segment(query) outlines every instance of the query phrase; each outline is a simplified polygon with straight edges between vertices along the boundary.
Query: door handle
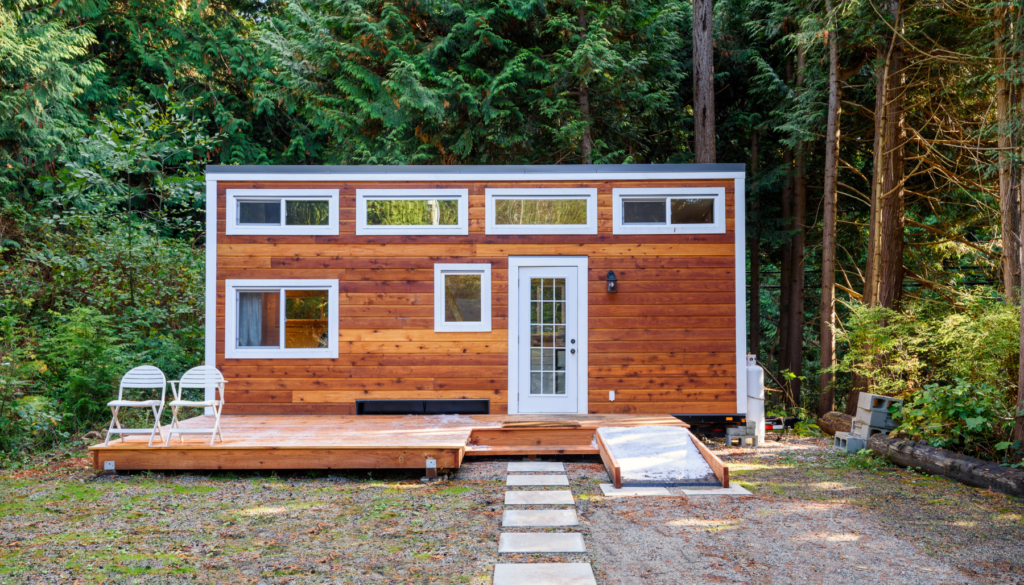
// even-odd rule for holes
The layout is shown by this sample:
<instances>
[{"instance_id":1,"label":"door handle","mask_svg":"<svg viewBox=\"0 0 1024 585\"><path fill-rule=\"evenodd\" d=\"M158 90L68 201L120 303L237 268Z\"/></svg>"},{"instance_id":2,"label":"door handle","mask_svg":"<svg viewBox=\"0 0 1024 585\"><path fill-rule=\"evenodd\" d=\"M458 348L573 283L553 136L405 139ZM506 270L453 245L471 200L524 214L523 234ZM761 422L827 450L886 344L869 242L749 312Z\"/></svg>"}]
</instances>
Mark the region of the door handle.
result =
<instances>
[{"instance_id":1,"label":"door handle","mask_svg":"<svg viewBox=\"0 0 1024 585\"><path fill-rule=\"evenodd\" d=\"M571 339L570 342L570 343L575 344L575 339Z\"/></svg>"},{"instance_id":2,"label":"door handle","mask_svg":"<svg viewBox=\"0 0 1024 585\"><path fill-rule=\"evenodd\" d=\"M570 352L571 354L575 354L576 352L576 350L575 349L571 349Z\"/></svg>"}]
</instances>

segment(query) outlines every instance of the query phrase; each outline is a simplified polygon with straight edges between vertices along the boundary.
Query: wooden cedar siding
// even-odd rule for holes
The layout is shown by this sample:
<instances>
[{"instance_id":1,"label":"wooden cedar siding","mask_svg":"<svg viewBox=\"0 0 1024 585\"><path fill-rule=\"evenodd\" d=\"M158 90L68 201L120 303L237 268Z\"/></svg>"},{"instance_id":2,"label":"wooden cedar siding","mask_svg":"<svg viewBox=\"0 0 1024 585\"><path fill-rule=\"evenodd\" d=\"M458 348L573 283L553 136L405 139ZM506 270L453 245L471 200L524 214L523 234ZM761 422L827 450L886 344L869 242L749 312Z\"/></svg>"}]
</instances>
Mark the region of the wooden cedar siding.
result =
<instances>
[{"instance_id":1,"label":"wooden cedar siding","mask_svg":"<svg viewBox=\"0 0 1024 585\"><path fill-rule=\"evenodd\" d=\"M591 413L731 413L736 411L734 191L732 180L660 180L656 181L382 182L218 182L217 271L217 364L228 380L225 413L350 413L360 398L489 398L493 414L507 413L508 291L508 255L585 255L589 257L589 409ZM224 360L224 279L339 279L340 353L339 359ZM225 190L231 188L340 188L340 236L225 236ZM562 236L485 235L485 187L596 187L598 191L599 234ZM469 188L469 236L355 236L355 188ZM727 233L706 235L612 235L612 187L722 187L726 189ZM489 262L492 266L492 333L434 333L433 328L433 265L437 262ZM604 279L609 269L616 271L619 293L607 294ZM616 390L616 401L608 401L608 390Z\"/></svg>"}]
</instances>

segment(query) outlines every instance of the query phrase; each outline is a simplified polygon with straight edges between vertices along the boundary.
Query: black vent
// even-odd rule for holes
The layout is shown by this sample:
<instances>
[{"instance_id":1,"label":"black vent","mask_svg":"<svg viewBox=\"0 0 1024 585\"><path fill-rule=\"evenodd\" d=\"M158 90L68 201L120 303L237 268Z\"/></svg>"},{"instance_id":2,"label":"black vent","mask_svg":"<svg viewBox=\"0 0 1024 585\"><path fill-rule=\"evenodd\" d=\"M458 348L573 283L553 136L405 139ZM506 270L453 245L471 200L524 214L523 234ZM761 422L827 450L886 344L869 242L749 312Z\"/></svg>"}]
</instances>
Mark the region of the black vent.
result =
<instances>
[{"instance_id":1,"label":"black vent","mask_svg":"<svg viewBox=\"0 0 1024 585\"><path fill-rule=\"evenodd\" d=\"M399 415L422 414L435 415L444 414L481 415L490 414L489 399L440 399L436 400L356 400L356 415Z\"/></svg>"}]
</instances>

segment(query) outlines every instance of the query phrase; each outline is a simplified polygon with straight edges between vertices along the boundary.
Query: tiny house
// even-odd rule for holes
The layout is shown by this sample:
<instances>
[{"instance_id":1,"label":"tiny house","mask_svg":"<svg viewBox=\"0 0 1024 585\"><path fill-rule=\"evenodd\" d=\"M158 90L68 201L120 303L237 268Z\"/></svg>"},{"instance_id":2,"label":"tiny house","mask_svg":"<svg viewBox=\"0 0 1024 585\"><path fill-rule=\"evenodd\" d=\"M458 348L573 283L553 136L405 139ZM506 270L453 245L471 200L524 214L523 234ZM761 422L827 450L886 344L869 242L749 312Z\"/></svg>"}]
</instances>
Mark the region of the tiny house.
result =
<instances>
[{"instance_id":1,"label":"tiny house","mask_svg":"<svg viewBox=\"0 0 1024 585\"><path fill-rule=\"evenodd\" d=\"M216 365L227 380L225 415L409 413L733 415L746 412L745 336L744 166L731 164L694 165L462 166L207 166L206 363Z\"/></svg>"}]
</instances>

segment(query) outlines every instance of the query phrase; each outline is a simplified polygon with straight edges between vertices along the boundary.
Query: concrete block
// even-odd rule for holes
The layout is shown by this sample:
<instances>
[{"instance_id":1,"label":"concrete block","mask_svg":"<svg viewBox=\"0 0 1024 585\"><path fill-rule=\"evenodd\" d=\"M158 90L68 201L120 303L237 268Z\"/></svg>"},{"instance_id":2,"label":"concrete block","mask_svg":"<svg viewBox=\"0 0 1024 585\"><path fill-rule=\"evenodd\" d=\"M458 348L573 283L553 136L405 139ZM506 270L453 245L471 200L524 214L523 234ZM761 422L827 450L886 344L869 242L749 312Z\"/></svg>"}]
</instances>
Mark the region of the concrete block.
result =
<instances>
[{"instance_id":1,"label":"concrete block","mask_svg":"<svg viewBox=\"0 0 1024 585\"><path fill-rule=\"evenodd\" d=\"M850 433L851 437L859 438L866 442L869 438L875 434L881 433L888 434L892 429L870 426L862 421L855 419L854 422L854 428Z\"/></svg>"},{"instance_id":2,"label":"concrete block","mask_svg":"<svg viewBox=\"0 0 1024 585\"><path fill-rule=\"evenodd\" d=\"M728 488L690 488L681 490L686 497L702 496L748 496L753 495L749 490L737 485L732 485Z\"/></svg>"},{"instance_id":3,"label":"concrete block","mask_svg":"<svg viewBox=\"0 0 1024 585\"><path fill-rule=\"evenodd\" d=\"M727 447L737 446L742 447L759 447L761 443L762 439L758 434L748 431L747 427L731 427L726 429L726 435L725 439Z\"/></svg>"},{"instance_id":4,"label":"concrete block","mask_svg":"<svg viewBox=\"0 0 1024 585\"><path fill-rule=\"evenodd\" d=\"M597 585L590 563L510 563L508 564L496 564L494 574L493 585Z\"/></svg>"},{"instance_id":5,"label":"concrete block","mask_svg":"<svg viewBox=\"0 0 1024 585\"><path fill-rule=\"evenodd\" d=\"M665 487L625 487L616 489L613 484L600 484L603 495L607 497L646 497L671 496L671 494Z\"/></svg>"},{"instance_id":6,"label":"concrete block","mask_svg":"<svg viewBox=\"0 0 1024 585\"><path fill-rule=\"evenodd\" d=\"M574 500L571 491L565 490L551 490L547 491L506 491L504 505L574 505Z\"/></svg>"},{"instance_id":7,"label":"concrete block","mask_svg":"<svg viewBox=\"0 0 1024 585\"><path fill-rule=\"evenodd\" d=\"M509 486L569 486L568 479L566 475L508 475L506 485Z\"/></svg>"},{"instance_id":8,"label":"concrete block","mask_svg":"<svg viewBox=\"0 0 1024 585\"><path fill-rule=\"evenodd\" d=\"M586 552L583 536L578 533L501 533L499 539L499 553L561 553Z\"/></svg>"},{"instance_id":9,"label":"concrete block","mask_svg":"<svg viewBox=\"0 0 1024 585\"><path fill-rule=\"evenodd\" d=\"M564 463L560 462L521 461L523 462L510 462L508 465L508 472L554 472L565 473Z\"/></svg>"},{"instance_id":10,"label":"concrete block","mask_svg":"<svg viewBox=\"0 0 1024 585\"><path fill-rule=\"evenodd\" d=\"M895 429L897 425L888 411L872 410L866 410L858 407L856 418L867 426L888 429Z\"/></svg>"},{"instance_id":11,"label":"concrete block","mask_svg":"<svg viewBox=\"0 0 1024 585\"><path fill-rule=\"evenodd\" d=\"M858 409L882 411L887 413L891 405L896 404L902 407L903 401L898 399L884 396L865 393L860 393L858 399Z\"/></svg>"},{"instance_id":12,"label":"concrete block","mask_svg":"<svg viewBox=\"0 0 1024 585\"><path fill-rule=\"evenodd\" d=\"M502 527L546 527L579 526L579 521L575 510L507 510L503 512Z\"/></svg>"},{"instance_id":13,"label":"concrete block","mask_svg":"<svg viewBox=\"0 0 1024 585\"><path fill-rule=\"evenodd\" d=\"M866 447L867 441L851 433L845 432L837 432L834 438L834 442L833 444L835 448L843 449L850 453L856 453Z\"/></svg>"}]
</instances>

